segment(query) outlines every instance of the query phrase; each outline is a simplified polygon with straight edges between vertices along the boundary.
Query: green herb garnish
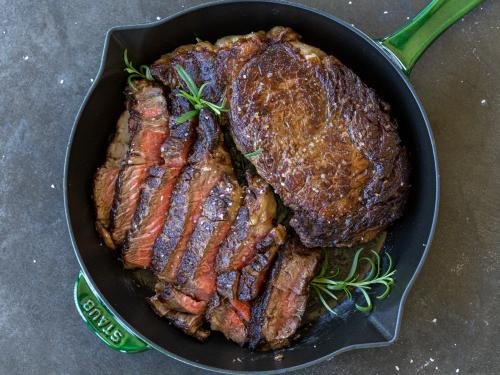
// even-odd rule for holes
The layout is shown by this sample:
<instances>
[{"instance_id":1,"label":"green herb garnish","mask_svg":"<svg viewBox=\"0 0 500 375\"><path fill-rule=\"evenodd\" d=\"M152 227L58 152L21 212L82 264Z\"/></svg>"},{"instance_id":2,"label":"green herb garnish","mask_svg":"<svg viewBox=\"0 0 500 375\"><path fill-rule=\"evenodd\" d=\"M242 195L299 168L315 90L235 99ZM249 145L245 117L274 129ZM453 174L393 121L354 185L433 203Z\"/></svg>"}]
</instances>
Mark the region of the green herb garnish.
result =
<instances>
[{"instance_id":1,"label":"green herb garnish","mask_svg":"<svg viewBox=\"0 0 500 375\"><path fill-rule=\"evenodd\" d=\"M376 251L370 250L375 258L365 257L360 258L363 247L356 252L351 267L347 276L344 280L333 280L339 274L339 270L332 274L328 272L328 259L326 255L319 274L313 279L310 285L316 292L320 300L327 310L333 314L336 314L326 300L326 296L338 301L338 297L335 293L341 291L345 293L348 298L352 300L352 295L350 288L360 291L365 299L366 304L362 306L357 304L355 306L357 310L367 313L371 311L373 306L369 292L374 285L384 285L384 291L375 298L379 299L385 299L389 294L394 281L393 276L397 270L392 269L393 265L391 256L387 253L385 253L389 263L387 270L381 275L381 260L379 255ZM359 275L356 273L360 261L365 261L369 264L370 268L368 272L364 278L358 279Z\"/></svg>"},{"instance_id":2,"label":"green herb garnish","mask_svg":"<svg viewBox=\"0 0 500 375\"><path fill-rule=\"evenodd\" d=\"M144 79L148 80L153 81L154 79L151 74L149 67L146 65L141 65L138 70L133 66L132 61L130 61L128 57L128 52L126 48L124 51L123 59L125 66L124 71L130 74L127 79L128 84L132 89L137 90L133 83L133 80L140 79Z\"/></svg>"},{"instance_id":3,"label":"green herb garnish","mask_svg":"<svg viewBox=\"0 0 500 375\"><path fill-rule=\"evenodd\" d=\"M244 155L247 159L251 159L262 154L262 150L260 149L258 149L251 152L244 154Z\"/></svg>"},{"instance_id":4,"label":"green herb garnish","mask_svg":"<svg viewBox=\"0 0 500 375\"><path fill-rule=\"evenodd\" d=\"M194 110L189 111L181 115L176 118L176 123L180 124L198 115L200 110L203 108L208 108L217 115L221 115L222 112L226 112L228 111L225 107L226 99L224 98L220 104L215 104L205 100L201 97L203 90L208 84L208 82L204 83L198 88L192 79L182 66L176 64L175 68L179 77L185 84L189 91L180 90L177 95L186 98L194 108Z\"/></svg>"}]
</instances>

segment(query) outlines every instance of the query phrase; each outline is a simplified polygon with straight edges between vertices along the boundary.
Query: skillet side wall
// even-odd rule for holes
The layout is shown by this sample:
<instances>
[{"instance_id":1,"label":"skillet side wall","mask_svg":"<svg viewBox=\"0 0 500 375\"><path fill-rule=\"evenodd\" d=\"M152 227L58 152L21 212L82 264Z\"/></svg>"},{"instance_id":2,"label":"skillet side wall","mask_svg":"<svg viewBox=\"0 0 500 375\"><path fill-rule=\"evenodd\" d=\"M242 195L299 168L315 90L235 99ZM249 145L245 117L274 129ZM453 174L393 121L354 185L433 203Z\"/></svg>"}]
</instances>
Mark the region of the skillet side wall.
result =
<instances>
[{"instance_id":1,"label":"skillet side wall","mask_svg":"<svg viewBox=\"0 0 500 375\"><path fill-rule=\"evenodd\" d=\"M302 365L353 345L388 342L393 339L397 330L400 301L424 254L433 226L434 211L437 198L436 169L431 135L428 130L425 115L406 80L375 45L343 23L297 6L255 2L220 4L205 8L199 8L166 21L156 26L116 29L111 32L107 55L104 59L102 74L86 104L77 123L67 163L67 203L70 222L80 263L105 300L126 322L151 343L171 353L200 365L233 371L255 371L278 370ZM91 196L91 186L94 173L102 161L117 118L123 107L123 90L125 79L121 63L123 48L127 47L134 62L149 63L162 54L182 44L194 42L195 36L212 41L221 36L271 28L274 24L290 26L302 35L305 42L316 46L337 57L353 70L391 104L398 122L401 136L411 155L412 171L412 190L404 217L392 227L386 245L396 263L397 279L393 292L387 300L376 303L375 309L368 319L360 313L352 313L348 319L326 320L313 327L308 334L291 348L284 351L284 359L278 362L274 360L274 353L253 353L232 344L219 335L213 335L206 344L200 344L171 327L166 322L155 316L144 302L144 291L139 290L126 275L112 253L103 246L94 229L94 211ZM242 362L233 361L238 356Z\"/></svg>"}]
</instances>

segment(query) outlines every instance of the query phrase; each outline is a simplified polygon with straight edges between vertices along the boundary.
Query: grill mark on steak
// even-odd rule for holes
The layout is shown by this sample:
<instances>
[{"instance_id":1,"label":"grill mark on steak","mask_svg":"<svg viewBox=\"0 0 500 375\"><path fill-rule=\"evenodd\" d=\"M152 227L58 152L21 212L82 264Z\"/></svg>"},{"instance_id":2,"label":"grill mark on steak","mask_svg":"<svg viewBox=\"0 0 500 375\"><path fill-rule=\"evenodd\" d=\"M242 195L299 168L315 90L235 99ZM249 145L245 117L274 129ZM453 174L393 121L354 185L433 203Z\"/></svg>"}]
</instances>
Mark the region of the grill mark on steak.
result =
<instances>
[{"instance_id":1,"label":"grill mark on steak","mask_svg":"<svg viewBox=\"0 0 500 375\"><path fill-rule=\"evenodd\" d=\"M303 243L309 247L348 245L368 240L401 215L408 188L408 163L406 153L400 142L395 123L391 120L388 106L349 69L332 56L328 56L320 50L292 39L287 41L281 40L272 42L260 53L252 57L239 73L232 85L230 112L231 131L237 147L243 154L259 149L263 152L251 160L259 173L294 212L290 225L295 229Z\"/></svg>"},{"instance_id":2,"label":"grill mark on steak","mask_svg":"<svg viewBox=\"0 0 500 375\"><path fill-rule=\"evenodd\" d=\"M154 166L149 169L149 176L142 188L139 203L135 212L132 224L123 248L123 256L125 268L147 268L151 265L152 248L156 239L162 230L170 204L172 192L182 168L187 162L188 154L194 139L194 131L197 121L193 119L181 124L176 123L175 118L189 109L189 104L184 98L176 96L175 93L170 95L171 113L169 121L169 136L161 148L164 164L160 166Z\"/></svg>"},{"instance_id":3,"label":"grill mark on steak","mask_svg":"<svg viewBox=\"0 0 500 375\"><path fill-rule=\"evenodd\" d=\"M274 220L276 216L276 211L277 205L272 191L269 185L262 179L258 176L247 175L248 186L242 207L239 210L235 221L228 235L220 247L216 262L216 269L218 273L227 272L233 270L239 270L249 263L256 253L256 244L260 240L272 229Z\"/></svg>"},{"instance_id":4,"label":"grill mark on steak","mask_svg":"<svg viewBox=\"0 0 500 375\"><path fill-rule=\"evenodd\" d=\"M128 151L129 135L128 126L129 114L125 110L120 116L116 125L116 131L112 141L107 150L106 161L97 171L94 178L93 189L93 197L96 209L96 228L107 246L114 249L115 246L108 231L110 223L110 216L113 200L116 182L121 166L125 159Z\"/></svg>"},{"instance_id":5,"label":"grill mark on steak","mask_svg":"<svg viewBox=\"0 0 500 375\"><path fill-rule=\"evenodd\" d=\"M262 350L277 349L288 345L299 326L306 306L310 282L314 275L321 260L321 254L318 250L305 248L298 239L294 238L287 241L282 251L278 252L278 258L274 265L264 291L255 302L252 307L252 315L249 327L249 346L253 349L257 348Z\"/></svg>"},{"instance_id":6,"label":"grill mark on steak","mask_svg":"<svg viewBox=\"0 0 500 375\"><path fill-rule=\"evenodd\" d=\"M286 229L281 225L279 225L272 229L256 246L257 253L250 263L241 270L241 274L238 285L238 291L237 295L239 300L244 301L254 300L260 293L264 284L268 271L280 247L284 242L286 234Z\"/></svg>"},{"instance_id":7,"label":"grill mark on steak","mask_svg":"<svg viewBox=\"0 0 500 375\"><path fill-rule=\"evenodd\" d=\"M149 167L163 162L160 153L160 147L168 135L168 113L166 100L161 89L158 85L146 80L139 80L134 82L136 89L126 88L127 105L130 116L129 123L129 130L131 135L129 148L126 162L120 171L117 182L111 215L112 220L111 231L113 241L116 246L122 245L132 222L140 197L140 190L147 178Z\"/></svg>"},{"instance_id":8,"label":"grill mark on steak","mask_svg":"<svg viewBox=\"0 0 500 375\"><path fill-rule=\"evenodd\" d=\"M233 175L223 175L221 179L212 190L203 204L202 213L196 224L182 259L177 276L177 283L181 285L184 292L200 300L208 301L215 291L216 287L215 258L220 245L230 228L240 204L241 196L241 191Z\"/></svg>"},{"instance_id":9,"label":"grill mark on steak","mask_svg":"<svg viewBox=\"0 0 500 375\"><path fill-rule=\"evenodd\" d=\"M165 306L160 300L157 295L148 299L147 301L158 316L166 318L176 327L180 329L185 333L196 338L200 341L205 341L211 333L202 327L205 321L203 315L197 315L180 312L172 310Z\"/></svg>"},{"instance_id":10,"label":"grill mark on steak","mask_svg":"<svg viewBox=\"0 0 500 375\"><path fill-rule=\"evenodd\" d=\"M189 159L190 164L184 168L172 195L171 206L161 234L157 239L153 248L154 253L152 263L152 269L161 280L172 282L176 282L177 274L183 255L187 248L188 242L202 213L203 204L212 189L225 174L232 175L232 170L229 156L222 146L222 136L219 126L215 121L212 114L208 110L202 109L199 115L199 125L197 129L198 136Z\"/></svg>"}]
</instances>

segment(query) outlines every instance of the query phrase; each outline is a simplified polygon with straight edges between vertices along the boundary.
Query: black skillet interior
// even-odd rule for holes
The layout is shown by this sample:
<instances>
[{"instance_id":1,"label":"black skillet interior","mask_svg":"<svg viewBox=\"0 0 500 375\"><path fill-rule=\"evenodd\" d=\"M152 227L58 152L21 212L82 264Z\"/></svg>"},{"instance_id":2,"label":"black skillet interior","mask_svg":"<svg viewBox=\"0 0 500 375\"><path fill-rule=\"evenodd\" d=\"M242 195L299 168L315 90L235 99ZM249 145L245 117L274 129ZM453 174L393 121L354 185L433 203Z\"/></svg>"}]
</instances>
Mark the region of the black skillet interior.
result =
<instances>
[{"instance_id":1,"label":"black skillet interior","mask_svg":"<svg viewBox=\"0 0 500 375\"><path fill-rule=\"evenodd\" d=\"M432 138L425 116L410 86L397 69L368 38L344 23L312 10L289 4L265 2L225 2L198 8L153 25L117 28L110 31L100 77L89 94L75 125L74 134L67 162L67 207L77 255L84 271L108 306L143 338L160 350L197 365L229 371L256 371L277 370L309 364L333 353L351 348L383 345L394 340L398 330L402 304L411 281L425 255L427 244L432 234L437 198L437 173ZM412 158L412 190L404 218L391 228L385 247L396 261L397 279L392 294L385 301L377 301L373 312L368 317L356 312L338 319L322 319L290 348L281 352L285 355L280 362L274 359L276 353L254 353L230 343L218 334L214 334L204 345L181 333L156 316L145 303L131 279L126 276L115 256L103 246L94 229L94 212L91 197L91 185L94 172L102 162L117 118L123 109L124 98L122 92L126 83L122 63L123 49L128 47L129 55L135 64L150 63L164 53L180 45L194 42L196 36L213 42L220 36L268 29L276 25L290 26L302 35L305 42L312 44L339 58L392 105L404 144L408 147Z\"/></svg>"}]
</instances>

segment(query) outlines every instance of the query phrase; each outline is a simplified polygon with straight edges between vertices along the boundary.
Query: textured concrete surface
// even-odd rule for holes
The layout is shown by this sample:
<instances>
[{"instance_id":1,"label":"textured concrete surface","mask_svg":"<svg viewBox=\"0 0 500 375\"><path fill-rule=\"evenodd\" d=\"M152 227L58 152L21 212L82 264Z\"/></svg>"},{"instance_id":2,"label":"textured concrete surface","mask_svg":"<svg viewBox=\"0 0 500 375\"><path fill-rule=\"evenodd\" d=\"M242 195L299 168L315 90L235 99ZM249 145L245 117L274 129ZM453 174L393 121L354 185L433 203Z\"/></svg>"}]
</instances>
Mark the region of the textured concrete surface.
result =
<instances>
[{"instance_id":1,"label":"textured concrete surface","mask_svg":"<svg viewBox=\"0 0 500 375\"><path fill-rule=\"evenodd\" d=\"M0 373L19 374L173 373L202 374L200 370L188 367L153 351L134 355L125 355L110 350L88 331L73 306L71 289L79 268L72 251L64 219L62 188L63 162L66 144L75 114L98 68L105 31L112 26L150 21L203 1L48 1L0 1L0 80L2 87L0 100ZM436 136L441 168L442 192L440 217L431 253L407 301L399 342L391 347L345 353L328 362L296 374L435 374L494 374L500 372L498 334L500 330L498 315L500 224L500 127L498 123L500 116L500 68L500 1L486 1L482 7L451 28L425 53L411 77L426 109ZM394 29L424 5L426 1L315 0L303 2L346 19L374 37L381 36Z\"/></svg>"}]
</instances>

